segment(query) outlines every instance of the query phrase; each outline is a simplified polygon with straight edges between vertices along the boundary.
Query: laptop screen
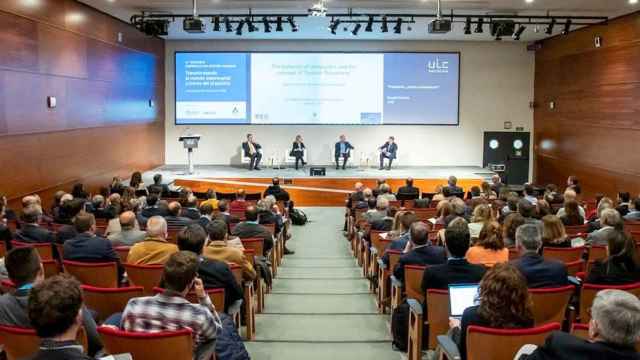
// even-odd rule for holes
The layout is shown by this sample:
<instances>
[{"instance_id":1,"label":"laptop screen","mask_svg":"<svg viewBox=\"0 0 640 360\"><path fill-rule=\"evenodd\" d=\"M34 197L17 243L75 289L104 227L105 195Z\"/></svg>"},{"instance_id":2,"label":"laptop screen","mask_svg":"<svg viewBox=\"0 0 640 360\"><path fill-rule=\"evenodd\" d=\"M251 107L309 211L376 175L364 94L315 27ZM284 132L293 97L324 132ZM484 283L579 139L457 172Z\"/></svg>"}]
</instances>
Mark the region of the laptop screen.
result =
<instances>
[{"instance_id":1,"label":"laptop screen","mask_svg":"<svg viewBox=\"0 0 640 360\"><path fill-rule=\"evenodd\" d=\"M461 317L465 309L475 305L478 292L479 284L465 284L461 285L449 285L450 307L450 315L453 317Z\"/></svg>"}]
</instances>

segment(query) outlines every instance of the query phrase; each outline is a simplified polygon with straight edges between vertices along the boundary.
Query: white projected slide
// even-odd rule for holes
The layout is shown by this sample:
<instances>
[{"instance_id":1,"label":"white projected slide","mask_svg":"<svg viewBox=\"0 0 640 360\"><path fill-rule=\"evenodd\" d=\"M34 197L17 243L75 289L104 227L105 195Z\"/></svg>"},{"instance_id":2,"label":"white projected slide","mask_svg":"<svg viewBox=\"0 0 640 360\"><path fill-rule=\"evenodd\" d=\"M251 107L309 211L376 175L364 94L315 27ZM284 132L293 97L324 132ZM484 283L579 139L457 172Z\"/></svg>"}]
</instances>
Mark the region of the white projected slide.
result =
<instances>
[{"instance_id":1,"label":"white projected slide","mask_svg":"<svg viewBox=\"0 0 640 360\"><path fill-rule=\"evenodd\" d=\"M381 118L383 110L383 55L360 54L347 57L340 54L295 55L281 53L277 54L253 54L251 64L252 83L251 92L252 113L251 122L255 124L285 124L289 123L322 124L348 124L367 116Z\"/></svg>"}]
</instances>

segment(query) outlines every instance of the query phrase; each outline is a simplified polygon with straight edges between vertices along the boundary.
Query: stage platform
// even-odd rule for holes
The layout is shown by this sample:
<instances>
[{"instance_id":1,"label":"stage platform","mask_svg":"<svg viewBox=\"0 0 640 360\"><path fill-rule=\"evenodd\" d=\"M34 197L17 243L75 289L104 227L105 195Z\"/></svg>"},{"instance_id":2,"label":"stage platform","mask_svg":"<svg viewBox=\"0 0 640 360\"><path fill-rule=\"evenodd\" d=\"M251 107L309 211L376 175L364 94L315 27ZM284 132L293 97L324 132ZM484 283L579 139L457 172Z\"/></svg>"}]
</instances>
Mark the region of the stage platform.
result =
<instances>
[{"instance_id":1,"label":"stage platform","mask_svg":"<svg viewBox=\"0 0 640 360\"><path fill-rule=\"evenodd\" d=\"M196 166L194 175L186 175L186 166L168 165L143 173L144 182L150 185L153 174L158 173L163 174L164 182L169 182L178 187L189 187L198 192L206 192L209 188L219 192L232 192L241 187L250 192L263 192L270 183L273 177L280 177L282 187L286 189L298 206L343 206L346 195L352 191L356 182L361 182L370 187L374 187L377 179L384 178L394 191L404 184L406 177L415 178L415 185L423 192L433 192L437 185L446 183L448 176L453 175L458 178L458 185L466 190L491 177L494 173L481 167L400 167L388 171L375 168L349 168L345 170L337 170L333 167L326 166L326 177L310 177L308 166L303 170L296 170L292 168L278 169L263 168L259 171L250 171L246 168L230 166Z\"/></svg>"}]
</instances>

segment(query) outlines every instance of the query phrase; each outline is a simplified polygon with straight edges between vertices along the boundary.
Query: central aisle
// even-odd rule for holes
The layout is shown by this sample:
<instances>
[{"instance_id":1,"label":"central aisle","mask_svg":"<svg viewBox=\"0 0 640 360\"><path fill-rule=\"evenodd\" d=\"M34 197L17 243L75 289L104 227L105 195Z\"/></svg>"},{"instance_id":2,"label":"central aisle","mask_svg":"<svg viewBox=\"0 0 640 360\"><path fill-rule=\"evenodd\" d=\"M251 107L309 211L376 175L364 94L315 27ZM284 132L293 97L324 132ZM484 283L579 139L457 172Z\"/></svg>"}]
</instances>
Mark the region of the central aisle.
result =
<instances>
[{"instance_id":1,"label":"central aisle","mask_svg":"<svg viewBox=\"0 0 640 360\"><path fill-rule=\"evenodd\" d=\"M256 316L257 335L255 342L245 342L253 360L350 360L357 359L380 360L400 359L401 355L391 349L388 320L389 316L377 314L373 295L368 292L368 285L350 253L347 242L342 234L344 208L304 208L310 220L305 226L293 227L293 239L290 247L297 252L292 256L286 256L274 284L272 293L267 295L265 312Z\"/></svg>"}]
</instances>

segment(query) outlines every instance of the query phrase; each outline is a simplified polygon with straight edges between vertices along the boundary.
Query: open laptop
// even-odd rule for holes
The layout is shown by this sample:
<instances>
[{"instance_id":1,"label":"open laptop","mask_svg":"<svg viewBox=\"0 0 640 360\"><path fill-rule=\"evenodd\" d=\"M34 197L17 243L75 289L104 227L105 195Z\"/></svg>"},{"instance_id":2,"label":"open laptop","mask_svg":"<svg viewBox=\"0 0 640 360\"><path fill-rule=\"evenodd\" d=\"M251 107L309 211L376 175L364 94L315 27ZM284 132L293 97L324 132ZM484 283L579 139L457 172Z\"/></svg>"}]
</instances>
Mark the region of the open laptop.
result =
<instances>
[{"instance_id":1,"label":"open laptop","mask_svg":"<svg viewBox=\"0 0 640 360\"><path fill-rule=\"evenodd\" d=\"M454 318L460 319L465 309L472 306L476 305L476 301L478 297L479 284L453 284L449 286L450 310L450 316Z\"/></svg>"}]
</instances>

